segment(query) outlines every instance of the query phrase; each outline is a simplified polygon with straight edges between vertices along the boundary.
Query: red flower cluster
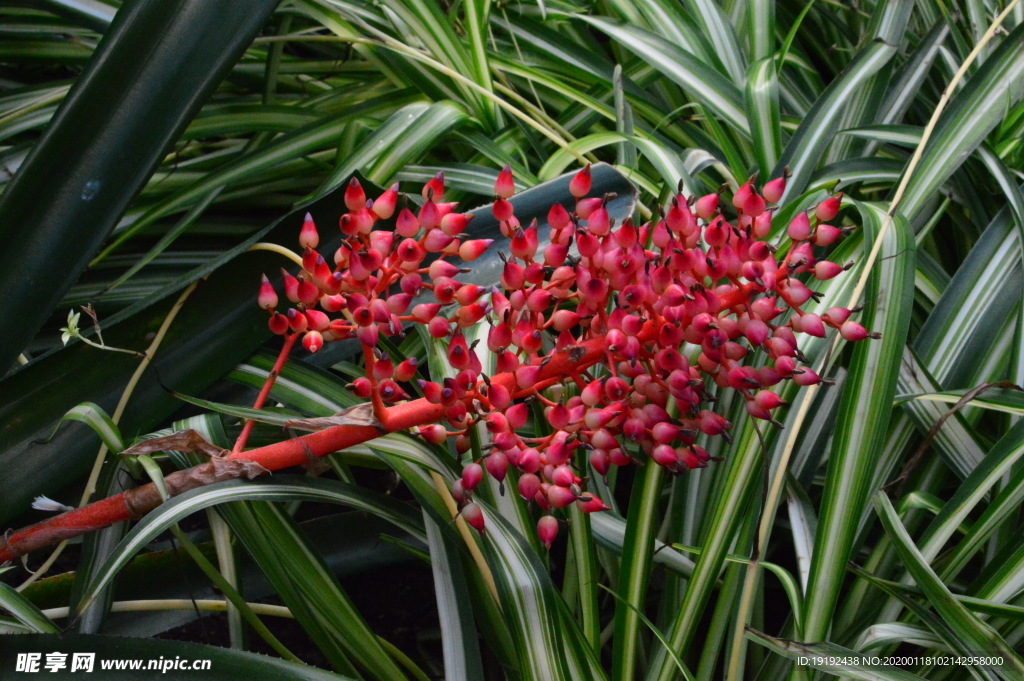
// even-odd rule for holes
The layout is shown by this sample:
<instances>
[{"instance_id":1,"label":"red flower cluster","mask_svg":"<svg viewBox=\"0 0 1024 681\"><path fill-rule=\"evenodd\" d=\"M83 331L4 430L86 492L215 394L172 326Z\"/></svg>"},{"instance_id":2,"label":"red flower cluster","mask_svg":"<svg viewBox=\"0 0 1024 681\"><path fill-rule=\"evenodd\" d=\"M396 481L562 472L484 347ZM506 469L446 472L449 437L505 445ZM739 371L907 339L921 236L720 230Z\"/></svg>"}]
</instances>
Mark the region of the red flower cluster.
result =
<instances>
[{"instance_id":1,"label":"red flower cluster","mask_svg":"<svg viewBox=\"0 0 1024 681\"><path fill-rule=\"evenodd\" d=\"M586 513L608 508L586 488L587 476L573 465L578 452L586 451L590 466L600 475L643 456L674 472L705 466L710 455L695 442L698 434L726 436L731 424L708 408L707 379L742 394L749 415L775 423L771 411L784 403L771 388L786 379L808 386L822 379L802 362L796 334L824 336L830 326L851 342L871 335L841 307L820 316L801 308L816 295L798 276L807 274L824 281L846 268L815 256L813 248L831 245L843 232L827 223L839 212L841 196L835 196L793 220L788 231L792 246L780 261L767 241L774 205L784 193L785 177L769 181L759 194L749 181L731 199L737 218L727 220L714 193L695 200L678 194L657 221L639 226L610 218L605 197L590 197L590 169L581 170L571 181L572 211L557 203L549 209L550 244L540 251L537 221L523 227L508 200L515 189L508 166L498 176L492 210L510 244L499 288L489 290L456 279L464 270L446 260L452 255L471 262L492 242L459 238L472 216L456 212L456 203L443 203L444 181L440 174L423 188L424 203L417 212L402 208L393 232L373 230L376 220L391 218L397 206L397 185L372 202L355 179L347 188L340 228L346 237L330 264L314 250L320 239L308 216L301 234L303 271L297 278L285 273L285 294L294 307L276 313L277 295L265 276L258 303L271 313L270 326L276 333L303 333L303 347L314 353L327 341L356 336L363 345L367 374L350 385L357 395L372 400L379 419L386 420L385 404L404 400L417 368L413 359L396 365L376 348L379 335L401 335L404 323L420 323L436 338L448 338L447 357L455 375L440 382L418 381L427 401L441 405L453 431L438 423L420 426L421 437L439 445L454 435L459 452L470 449L467 429L481 422L492 438L481 461L468 464L451 490L469 524L483 530L483 516L471 496L486 474L501 482L516 468L518 493L548 511L576 503ZM486 344L504 381L483 375L481 361L460 330L487 318L491 325ZM531 438L521 435L531 399L541 402L551 432ZM603 344L602 362L578 363L585 343L597 340ZM542 541L549 546L558 532L557 520L546 514L537 526ZM566 374L545 378L544 367L557 357L568 358ZM758 368L743 363L752 348L764 349L768 362ZM549 400L541 391L563 383L576 386ZM415 296L429 289L435 301L411 306Z\"/></svg>"}]
</instances>

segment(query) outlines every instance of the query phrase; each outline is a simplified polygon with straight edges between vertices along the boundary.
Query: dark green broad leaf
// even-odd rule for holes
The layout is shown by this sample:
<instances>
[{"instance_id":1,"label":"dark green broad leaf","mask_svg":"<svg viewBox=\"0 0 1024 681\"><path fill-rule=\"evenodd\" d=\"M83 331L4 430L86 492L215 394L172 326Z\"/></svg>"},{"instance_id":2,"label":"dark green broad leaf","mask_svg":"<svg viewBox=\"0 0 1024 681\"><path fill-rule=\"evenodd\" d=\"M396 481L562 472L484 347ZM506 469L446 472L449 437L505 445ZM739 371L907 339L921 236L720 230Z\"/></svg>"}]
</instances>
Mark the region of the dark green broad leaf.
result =
<instances>
[{"instance_id":1,"label":"dark green broad leaf","mask_svg":"<svg viewBox=\"0 0 1024 681\"><path fill-rule=\"evenodd\" d=\"M539 225L539 251L550 243L547 221L548 211L553 204L560 203L571 211L574 200L568 189L569 183L575 173L569 173L518 193L511 199L517 219L525 226L535 219ZM470 265L472 271L459 280L480 285L495 285L500 279L504 264L498 254L507 252L509 240L500 233L498 223L493 216L489 205L471 211L475 216L466 231L468 239L495 239L494 244L479 258ZM615 195L608 200L607 209L613 218L621 220L632 214L636 197L636 189L625 176L607 163L593 164L591 171L592 185L591 196Z\"/></svg>"},{"instance_id":2,"label":"dark green broad leaf","mask_svg":"<svg viewBox=\"0 0 1024 681\"><path fill-rule=\"evenodd\" d=\"M6 636L0 651L0 674L4 678L20 676L16 666L20 660L27 664L28 655L39 654L38 674L60 678L75 678L78 674L92 680L119 679L174 681L178 679L201 678L205 681L228 681L246 678L266 678L300 681L345 681L345 677L312 667L261 655L211 646L167 640L128 638L94 635L66 635L41 634L33 635ZM92 669L88 673L81 667L72 673L74 659L86 660L92 655ZM64 665L61 669L52 671L44 666L52 654L65 655L52 658ZM24 673L27 679L34 674Z\"/></svg>"},{"instance_id":3,"label":"dark green broad leaf","mask_svg":"<svg viewBox=\"0 0 1024 681\"><path fill-rule=\"evenodd\" d=\"M0 329L0 367L9 367L44 322L122 215L130 200L150 177L167 149L246 48L277 4L275 0L224 3L201 0L139 1L124 4L84 71L0 199L0 240L5 246L5 266L0 269Z\"/></svg>"},{"instance_id":4,"label":"dark green broad leaf","mask_svg":"<svg viewBox=\"0 0 1024 681\"><path fill-rule=\"evenodd\" d=\"M258 240L293 247L305 212L309 211L320 225L332 224L344 210L343 192L334 192L308 206L293 212L213 261L198 268L177 285L103 322L103 338L109 346L144 350L175 301L177 289L206 276L185 303L132 394L119 425L126 439L151 429L183 404L164 389L163 385L187 394L197 394L255 351L269 336L265 314L254 304L261 272L273 273L289 263L278 254L245 251ZM66 412L82 402L94 402L111 414L139 361L128 354L101 351L78 342L40 359L0 381L0 465L6 473L0 481L0 523L25 511L34 496L42 493L51 497L87 471L101 443L83 423L64 424L48 442L53 429Z\"/></svg>"}]
</instances>

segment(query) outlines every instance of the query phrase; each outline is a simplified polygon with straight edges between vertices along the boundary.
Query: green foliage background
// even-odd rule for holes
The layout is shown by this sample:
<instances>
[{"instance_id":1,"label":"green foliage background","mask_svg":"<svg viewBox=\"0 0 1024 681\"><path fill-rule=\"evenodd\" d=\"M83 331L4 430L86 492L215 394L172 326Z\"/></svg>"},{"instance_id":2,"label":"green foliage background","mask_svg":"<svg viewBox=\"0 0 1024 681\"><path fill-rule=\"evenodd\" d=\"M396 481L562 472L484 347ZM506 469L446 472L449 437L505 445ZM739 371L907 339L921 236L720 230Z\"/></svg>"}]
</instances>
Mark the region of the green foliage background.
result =
<instances>
[{"instance_id":1,"label":"green foliage background","mask_svg":"<svg viewBox=\"0 0 1024 681\"><path fill-rule=\"evenodd\" d=\"M792 395L787 428L764 442L727 398L720 405L736 424L735 445L708 444L725 461L671 480L653 467L609 481L616 510L589 519L571 515L567 540L549 559L537 547L528 513L491 489L482 569L451 524L427 472L451 478L459 467L454 455L400 435L331 458L328 475L204 489L173 500L133 529L115 527L85 539L74 579L48 576L21 590L0 588L4 631L52 633L57 627L39 608L90 605L71 627L80 634L124 632L107 612L114 599L186 597L187 588L150 541L190 513L205 511L204 528L177 534L204 576L228 596L231 645L242 652L258 634L286 659L296 659L244 603L275 593L338 674L354 678L811 679L1024 678L1021 517L1024 399L1006 386L987 391L933 428L968 390L992 382L1023 383L1021 134L1024 9L1014 6L993 38L985 32L1002 5L984 0L835 3L755 0L618 0L559 2L285 0L273 2L26 0L0 8L0 291L0 360L12 369L0 383L0 515L10 525L34 519L28 504L41 493L75 504L101 444L85 424L65 424L46 442L69 409L110 443L99 492L115 491L126 477L118 440L189 426L224 445L238 428L221 403L245 404L274 357L254 296L258 274L287 264L274 254L246 252L257 240L291 244L307 204L324 226L342 211L334 188L358 171L369 183L417 188L440 169L463 205L486 204L497 169L509 162L524 189L517 212L540 210L565 186L555 178L585 162L605 161L601 186L653 206L681 184L697 195L790 170L794 173L775 227L838 188L851 199L843 218L860 227L832 257L859 267L822 287L824 306L846 303L877 237L882 248L866 277L863 318L885 338L826 358L828 344L809 345L807 356L827 364L838 385L813 394L808 420L794 424L806 396ZM374 568L378 562L419 559L435 585L442 651L400 650L376 635L337 579ZM324 415L352 402L342 385L357 369L340 350L291 363L272 397L289 412ZM92 302L109 345L143 349L183 289L197 282L115 425L110 419L138 360L58 339L69 308ZM793 656L850 652L996 654L1005 660L1001 668L917 665L907 669L794 665ZM888 204L955 70L984 42L919 157L892 226L883 229ZM749 563L765 483L781 492L761 564ZM234 652L232 673L321 678L310 670ZM400 481L402 503L366 488L365 471L387 467ZM132 614L136 633L158 634L191 615ZM295 513L312 499L354 509L299 524ZM181 392L207 395L213 408L186 411L162 390L157 378ZM413 336L397 350L439 370L433 345ZM246 569L264 575L262 592L241 576ZM260 442L281 436L269 425L255 434ZM747 576L756 577L752 599L741 597ZM906 481L877 494L905 470ZM164 466L187 463L170 452ZM489 573L501 606L488 594Z\"/></svg>"}]
</instances>

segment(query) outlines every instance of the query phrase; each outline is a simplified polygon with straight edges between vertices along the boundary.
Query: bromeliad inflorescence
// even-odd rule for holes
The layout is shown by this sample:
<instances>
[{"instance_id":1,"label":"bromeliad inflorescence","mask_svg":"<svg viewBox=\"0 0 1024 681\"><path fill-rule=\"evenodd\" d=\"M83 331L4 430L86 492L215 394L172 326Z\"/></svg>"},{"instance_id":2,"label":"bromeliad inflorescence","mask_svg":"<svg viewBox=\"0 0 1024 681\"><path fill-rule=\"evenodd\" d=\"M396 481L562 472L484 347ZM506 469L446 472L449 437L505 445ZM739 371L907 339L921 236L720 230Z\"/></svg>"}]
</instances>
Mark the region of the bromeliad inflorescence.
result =
<instances>
[{"instance_id":1,"label":"bromeliad inflorescence","mask_svg":"<svg viewBox=\"0 0 1024 681\"><path fill-rule=\"evenodd\" d=\"M418 371L414 358L397 364L377 348L379 336L399 336L407 324L422 324L433 338L447 338L447 357L454 377L441 381L417 380L430 408L416 430L427 441L440 445L452 437L460 454L470 450L468 429L482 423L492 438L480 460L467 464L451 490L467 522L482 531L485 519L471 496L486 474L503 483L514 468L518 494L548 511L577 503L584 512L602 511L606 504L587 489L587 477L578 467L585 458L597 475L644 458L675 472L705 466L711 457L697 442L699 434L728 437L730 422L709 408L708 381L740 393L751 416L777 424L771 413L784 402L772 388L786 379L804 387L821 381L798 349L798 334L823 337L830 326L851 342L872 336L841 307L819 315L802 309L817 294L800 278L831 279L846 267L815 257L814 247L829 247L843 232L829 223L839 212L841 196L834 196L792 220L787 232L792 245L781 259L767 240L774 208L785 190L785 177L767 182L759 193L749 181L732 196L735 219L726 218L718 193L696 198L677 194L654 221L637 226L629 218L618 223L609 216L606 197L592 197L589 165L569 182L574 206L552 205L548 214L551 243L541 250L537 222L523 226L513 212L513 174L508 166L498 175L492 211L509 243L499 287L488 289L457 279L465 271L449 260L474 261L493 242L462 237L471 216L444 202L444 178L440 174L423 187L423 205L399 210L393 231L373 229L378 221L392 218L399 204L397 184L372 201L354 178L348 186L339 226L345 238L330 261L316 251L320 236L308 215L300 234L303 270L297 277L284 273L284 293L292 306L280 312L276 290L264 276L258 304L270 313L270 328L279 335L301 334L304 348L315 353L327 342L355 337L363 348L366 374L349 385L355 394L372 402L376 419L387 428L390 406L405 400ZM477 353L462 332L485 319L490 323L486 349L494 354L497 374L485 376ZM542 403L549 432L527 436L522 433L533 399ZM559 524L548 513L538 522L539 537L550 547ZM752 349L764 350L762 366L746 364ZM433 300L412 304L428 290Z\"/></svg>"}]
</instances>

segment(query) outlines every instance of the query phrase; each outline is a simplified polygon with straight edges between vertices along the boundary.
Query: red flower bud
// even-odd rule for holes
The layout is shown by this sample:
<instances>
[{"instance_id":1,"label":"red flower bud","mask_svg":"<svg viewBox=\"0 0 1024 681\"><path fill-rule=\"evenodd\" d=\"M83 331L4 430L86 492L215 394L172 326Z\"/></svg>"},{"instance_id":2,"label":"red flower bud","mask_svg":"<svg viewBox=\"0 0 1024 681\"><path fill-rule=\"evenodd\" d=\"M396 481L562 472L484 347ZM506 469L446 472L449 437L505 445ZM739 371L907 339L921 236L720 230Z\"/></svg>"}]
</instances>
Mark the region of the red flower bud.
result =
<instances>
[{"instance_id":1,"label":"red flower bud","mask_svg":"<svg viewBox=\"0 0 1024 681\"><path fill-rule=\"evenodd\" d=\"M476 503L472 502L465 505L460 512L462 516L468 524L479 532L483 533L485 528L485 521L483 513L480 507Z\"/></svg>"},{"instance_id":2,"label":"red flower bud","mask_svg":"<svg viewBox=\"0 0 1024 681\"><path fill-rule=\"evenodd\" d=\"M718 207L719 201L719 194L708 194L698 199L694 206L694 211L698 217L706 221L711 219Z\"/></svg>"},{"instance_id":3,"label":"red flower bud","mask_svg":"<svg viewBox=\"0 0 1024 681\"><path fill-rule=\"evenodd\" d=\"M558 231L566 229L571 225L571 218L568 212L561 204L555 203L549 210L547 220L553 231Z\"/></svg>"},{"instance_id":4,"label":"red flower bud","mask_svg":"<svg viewBox=\"0 0 1024 681\"><path fill-rule=\"evenodd\" d=\"M443 172L438 172L433 178L424 185L422 192L423 198L436 203L443 201L445 189Z\"/></svg>"},{"instance_id":5,"label":"red flower bud","mask_svg":"<svg viewBox=\"0 0 1024 681\"><path fill-rule=\"evenodd\" d=\"M508 222L513 215L513 205L503 198L498 198L492 206L492 211L494 218L500 222Z\"/></svg>"},{"instance_id":6,"label":"red flower bud","mask_svg":"<svg viewBox=\"0 0 1024 681\"><path fill-rule=\"evenodd\" d=\"M463 261L470 262L475 260L480 257L493 242L493 239L479 239L477 240L471 240L462 242L459 248L459 256Z\"/></svg>"},{"instance_id":7,"label":"red flower bud","mask_svg":"<svg viewBox=\"0 0 1024 681\"><path fill-rule=\"evenodd\" d=\"M508 199L514 194L515 190L513 175L510 165L506 164L499 174L495 182L494 189L495 196L501 199Z\"/></svg>"},{"instance_id":8,"label":"red flower bud","mask_svg":"<svg viewBox=\"0 0 1024 681\"><path fill-rule=\"evenodd\" d=\"M549 549L557 537L559 526L557 519L550 515L544 515L538 520L537 529L538 537L545 547Z\"/></svg>"},{"instance_id":9,"label":"red flower bud","mask_svg":"<svg viewBox=\"0 0 1024 681\"><path fill-rule=\"evenodd\" d=\"M833 244L842 234L842 230L831 225L819 224L815 231L814 240L815 245L824 247Z\"/></svg>"},{"instance_id":10,"label":"red flower bud","mask_svg":"<svg viewBox=\"0 0 1024 681\"><path fill-rule=\"evenodd\" d=\"M842 192L827 199L818 205L815 210L815 215L819 221L826 222L831 221L837 214L841 206Z\"/></svg>"},{"instance_id":11,"label":"red flower bud","mask_svg":"<svg viewBox=\"0 0 1024 681\"><path fill-rule=\"evenodd\" d=\"M771 410L786 403L775 393L768 390L761 390L755 394L753 400L756 405L762 409Z\"/></svg>"},{"instance_id":12,"label":"red flower bud","mask_svg":"<svg viewBox=\"0 0 1024 681\"><path fill-rule=\"evenodd\" d=\"M546 497L551 508L563 508L569 505L576 500L577 495L565 487L554 485L550 485L547 490Z\"/></svg>"},{"instance_id":13,"label":"red flower bud","mask_svg":"<svg viewBox=\"0 0 1024 681\"><path fill-rule=\"evenodd\" d=\"M767 202L774 204L780 201L785 191L786 185L786 177L779 177L768 182L763 186L762 194Z\"/></svg>"},{"instance_id":14,"label":"red flower bud","mask_svg":"<svg viewBox=\"0 0 1024 681\"><path fill-rule=\"evenodd\" d=\"M505 415L511 429L516 430L524 426L528 415L528 410L527 405L523 403L519 403L514 405L506 410Z\"/></svg>"},{"instance_id":15,"label":"red flower bud","mask_svg":"<svg viewBox=\"0 0 1024 681\"><path fill-rule=\"evenodd\" d=\"M798 242L808 240L811 236L811 229L807 213L801 211L790 223L788 229L788 235L791 240Z\"/></svg>"},{"instance_id":16,"label":"red flower bud","mask_svg":"<svg viewBox=\"0 0 1024 681\"><path fill-rule=\"evenodd\" d=\"M843 322L840 328L840 335L846 340L852 342L863 340L869 336L867 330L860 324L851 320Z\"/></svg>"},{"instance_id":17,"label":"red flower bud","mask_svg":"<svg viewBox=\"0 0 1024 681\"><path fill-rule=\"evenodd\" d=\"M354 212L360 210L365 206L366 198L365 193L360 184L357 178L353 177L346 187L344 198L345 204L348 210Z\"/></svg>"},{"instance_id":18,"label":"red flower bud","mask_svg":"<svg viewBox=\"0 0 1024 681\"><path fill-rule=\"evenodd\" d=\"M319 245L319 236L313 220L311 214L307 212L305 216L303 224L300 231L299 240L300 247L314 249Z\"/></svg>"},{"instance_id":19,"label":"red flower bud","mask_svg":"<svg viewBox=\"0 0 1024 681\"><path fill-rule=\"evenodd\" d=\"M266 275L263 274L258 296L258 303L259 307L271 313L277 306L279 301L276 292Z\"/></svg>"},{"instance_id":20,"label":"red flower bud","mask_svg":"<svg viewBox=\"0 0 1024 681\"><path fill-rule=\"evenodd\" d=\"M407 208L403 208L400 212L396 221L396 234L403 237L414 237L419 232L420 226L419 222L415 215Z\"/></svg>"},{"instance_id":21,"label":"red flower bud","mask_svg":"<svg viewBox=\"0 0 1024 681\"><path fill-rule=\"evenodd\" d=\"M484 460L484 464L488 472L493 478L499 482L503 482L506 477L509 464L508 458L503 452L497 451L488 455Z\"/></svg>"},{"instance_id":22,"label":"red flower bud","mask_svg":"<svg viewBox=\"0 0 1024 681\"><path fill-rule=\"evenodd\" d=\"M591 167L588 163L583 169L578 172L572 179L569 184L569 191L575 198L579 199L587 195L591 189Z\"/></svg>"},{"instance_id":23,"label":"red flower bud","mask_svg":"<svg viewBox=\"0 0 1024 681\"><path fill-rule=\"evenodd\" d=\"M815 264L813 270L815 278L819 280L827 280L833 278L843 271L843 267L835 263L828 261L820 261Z\"/></svg>"},{"instance_id":24,"label":"red flower bud","mask_svg":"<svg viewBox=\"0 0 1024 681\"><path fill-rule=\"evenodd\" d=\"M396 207L399 185L395 183L373 203L372 209L375 214L381 219L387 220L393 215Z\"/></svg>"},{"instance_id":25,"label":"red flower bud","mask_svg":"<svg viewBox=\"0 0 1024 681\"><path fill-rule=\"evenodd\" d=\"M537 476L531 473L523 473L519 478L517 485L518 490L521 496L528 501L532 501L540 489L541 481Z\"/></svg>"},{"instance_id":26,"label":"red flower bud","mask_svg":"<svg viewBox=\"0 0 1024 681\"><path fill-rule=\"evenodd\" d=\"M282 335L288 331L289 325L288 317L279 313L275 313L269 318L268 325L273 334Z\"/></svg>"},{"instance_id":27,"label":"red flower bud","mask_svg":"<svg viewBox=\"0 0 1024 681\"><path fill-rule=\"evenodd\" d=\"M469 463L463 469L461 478L464 489L470 491L482 482L484 474L483 468L478 463Z\"/></svg>"},{"instance_id":28,"label":"red flower bud","mask_svg":"<svg viewBox=\"0 0 1024 681\"><path fill-rule=\"evenodd\" d=\"M468 213L449 213L441 218L440 225L441 230L450 236L456 236L463 232L475 216Z\"/></svg>"},{"instance_id":29,"label":"red flower bud","mask_svg":"<svg viewBox=\"0 0 1024 681\"><path fill-rule=\"evenodd\" d=\"M323 347L324 340L320 332L312 330L305 334L302 340L303 347L310 353L314 353Z\"/></svg>"},{"instance_id":30,"label":"red flower bud","mask_svg":"<svg viewBox=\"0 0 1024 681\"><path fill-rule=\"evenodd\" d=\"M331 320L326 314L318 310L312 309L307 309L304 313L308 322L308 328L320 332L324 331L330 326Z\"/></svg>"}]
</instances>

